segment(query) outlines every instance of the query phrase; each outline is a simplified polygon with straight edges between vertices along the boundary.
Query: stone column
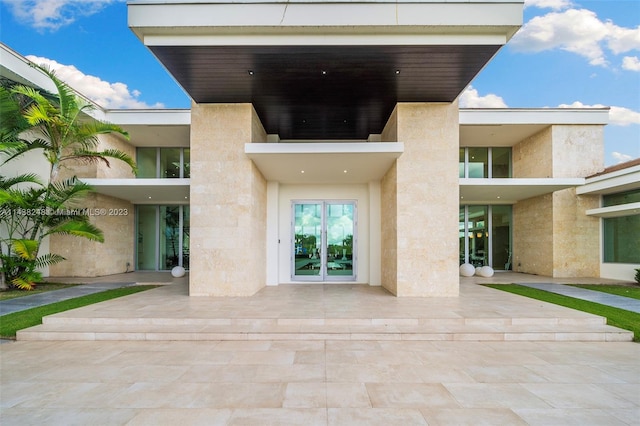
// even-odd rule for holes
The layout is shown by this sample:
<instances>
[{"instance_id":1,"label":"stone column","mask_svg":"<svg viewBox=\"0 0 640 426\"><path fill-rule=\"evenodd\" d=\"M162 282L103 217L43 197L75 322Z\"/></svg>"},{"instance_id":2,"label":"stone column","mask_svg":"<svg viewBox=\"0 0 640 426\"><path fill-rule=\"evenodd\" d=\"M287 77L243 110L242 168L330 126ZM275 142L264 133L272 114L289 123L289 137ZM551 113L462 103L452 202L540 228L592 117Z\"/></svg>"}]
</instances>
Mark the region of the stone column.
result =
<instances>
[{"instance_id":1,"label":"stone column","mask_svg":"<svg viewBox=\"0 0 640 426\"><path fill-rule=\"evenodd\" d=\"M191 254L189 291L191 296L250 296L266 285L266 224L267 186L266 181L254 164L244 153L244 143L266 142L266 134L251 104L193 104L191 118L191 174L190 197L191 230L190 245Z\"/></svg>"},{"instance_id":2,"label":"stone column","mask_svg":"<svg viewBox=\"0 0 640 426\"><path fill-rule=\"evenodd\" d=\"M381 183L382 215L382 285L397 296L457 296L459 289L458 264L458 212L459 206L458 165L459 131L458 107L457 103L398 103L382 134L382 140L404 142L405 151L383 178Z\"/></svg>"}]
</instances>

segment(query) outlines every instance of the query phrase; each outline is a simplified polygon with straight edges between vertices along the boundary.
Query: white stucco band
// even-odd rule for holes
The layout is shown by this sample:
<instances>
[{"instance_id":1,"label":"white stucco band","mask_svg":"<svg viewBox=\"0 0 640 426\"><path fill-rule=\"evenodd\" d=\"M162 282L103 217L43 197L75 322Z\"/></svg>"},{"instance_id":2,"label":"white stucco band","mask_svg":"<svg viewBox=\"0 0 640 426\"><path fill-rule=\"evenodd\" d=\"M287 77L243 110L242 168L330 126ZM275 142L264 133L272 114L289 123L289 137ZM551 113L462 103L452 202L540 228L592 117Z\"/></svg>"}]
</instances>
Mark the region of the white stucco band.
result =
<instances>
[{"instance_id":1,"label":"white stucco band","mask_svg":"<svg viewBox=\"0 0 640 426\"><path fill-rule=\"evenodd\" d=\"M474 35L493 34L502 35L502 44L509 40L522 24L522 1L476 1L472 0L456 1L439 1L406 2L370 1L349 2L313 1L208 3L198 2L129 2L129 25L140 39L147 45L168 42L160 36L167 34L173 37L211 35L214 28L220 35L232 33L241 34L285 34L305 27L305 33L330 34L337 28L343 34L361 33L368 28L376 28L375 34L406 32L430 33L445 36L453 33Z\"/></svg>"}]
</instances>

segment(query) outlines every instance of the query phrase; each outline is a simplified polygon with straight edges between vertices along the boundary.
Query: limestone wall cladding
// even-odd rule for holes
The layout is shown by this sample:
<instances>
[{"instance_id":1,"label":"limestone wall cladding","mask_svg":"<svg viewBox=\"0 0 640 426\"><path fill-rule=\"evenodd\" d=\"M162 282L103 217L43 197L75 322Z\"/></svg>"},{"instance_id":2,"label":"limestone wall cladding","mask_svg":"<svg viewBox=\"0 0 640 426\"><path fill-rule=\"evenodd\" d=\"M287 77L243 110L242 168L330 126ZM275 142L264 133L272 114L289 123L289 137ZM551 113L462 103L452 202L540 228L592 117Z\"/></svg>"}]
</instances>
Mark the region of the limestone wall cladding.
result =
<instances>
[{"instance_id":1,"label":"limestone wall cladding","mask_svg":"<svg viewBox=\"0 0 640 426\"><path fill-rule=\"evenodd\" d=\"M553 198L552 193L517 202L513 207L513 271L540 275L553 276Z\"/></svg>"},{"instance_id":2,"label":"limestone wall cladding","mask_svg":"<svg viewBox=\"0 0 640 426\"><path fill-rule=\"evenodd\" d=\"M134 206L130 202L99 194L92 194L82 203L82 207L106 210L105 214L91 216L90 221L104 232L104 244L77 237L62 235L51 235L49 244L51 252L64 256L68 260L49 267L49 276L58 277L70 276L75 277L91 277L122 273L127 270L127 262L129 266L129 270L133 270L134 260L135 218Z\"/></svg>"},{"instance_id":3,"label":"limestone wall cladding","mask_svg":"<svg viewBox=\"0 0 640 426\"><path fill-rule=\"evenodd\" d=\"M117 159L108 159L109 163L109 168L102 161L98 166L96 176L98 178L133 178L135 177L129 165ZM103 151L107 149L117 149L127 154L135 160L136 156L136 152L135 147L121 137L113 135L101 135L98 150Z\"/></svg>"},{"instance_id":4,"label":"limestone wall cladding","mask_svg":"<svg viewBox=\"0 0 640 426\"><path fill-rule=\"evenodd\" d=\"M381 285L393 294L397 296L397 256L398 254L397 245L397 169L395 162L394 164L385 175L381 182Z\"/></svg>"},{"instance_id":5,"label":"limestone wall cladding","mask_svg":"<svg viewBox=\"0 0 640 426\"><path fill-rule=\"evenodd\" d=\"M190 294L196 296L247 296L253 294L266 284L266 181L248 157L244 153L244 144L250 142L266 142L266 135L251 104L193 104L191 119L191 156L190 217L191 225Z\"/></svg>"},{"instance_id":6,"label":"limestone wall cladding","mask_svg":"<svg viewBox=\"0 0 640 426\"><path fill-rule=\"evenodd\" d=\"M381 182L381 285L393 294L397 296L397 182L397 167L395 162L384 176ZM381 135L381 141L386 142L398 142L397 135L397 106L393 111Z\"/></svg>"},{"instance_id":7,"label":"limestone wall cladding","mask_svg":"<svg viewBox=\"0 0 640 426\"><path fill-rule=\"evenodd\" d=\"M459 206L458 175L458 154L459 128L457 103L399 103L390 121L395 119L397 140L404 143L405 153L396 161L395 170L396 192L395 221L396 253L396 295L401 296L456 296L458 292L458 224L457 219ZM387 236L393 233L387 220L387 198L393 194L391 174L382 181L383 219L383 258L393 240ZM389 271L383 271L383 285L393 288L393 284L385 284ZM392 135L394 131L385 129L387 134Z\"/></svg>"},{"instance_id":8,"label":"limestone wall cladding","mask_svg":"<svg viewBox=\"0 0 640 426\"><path fill-rule=\"evenodd\" d=\"M604 126L600 125L555 125L552 127L553 153L553 177L559 178L584 177L597 173L603 170L604 166Z\"/></svg>"},{"instance_id":9,"label":"limestone wall cladding","mask_svg":"<svg viewBox=\"0 0 640 426\"><path fill-rule=\"evenodd\" d=\"M553 195L554 212L553 217L553 232L554 236L553 243L553 277L598 277L600 273L599 233L599 218L588 216L584 213L587 209L599 208L599 197L594 195L588 196L576 196L574 187L561 191L556 191Z\"/></svg>"},{"instance_id":10,"label":"limestone wall cladding","mask_svg":"<svg viewBox=\"0 0 640 426\"><path fill-rule=\"evenodd\" d=\"M524 140L512 147L512 156L513 178L550 178L553 174L553 159L552 134L551 127L548 127Z\"/></svg>"},{"instance_id":11,"label":"limestone wall cladding","mask_svg":"<svg viewBox=\"0 0 640 426\"><path fill-rule=\"evenodd\" d=\"M599 235L599 219L585 216L585 210L599 207L599 196L577 196L574 189L566 189L555 193L518 202L513 209L514 271L559 277L598 277L600 272ZM569 178L584 177L602 170L604 164L603 125L553 125L513 146L513 156L514 178L538 177Z\"/></svg>"}]
</instances>

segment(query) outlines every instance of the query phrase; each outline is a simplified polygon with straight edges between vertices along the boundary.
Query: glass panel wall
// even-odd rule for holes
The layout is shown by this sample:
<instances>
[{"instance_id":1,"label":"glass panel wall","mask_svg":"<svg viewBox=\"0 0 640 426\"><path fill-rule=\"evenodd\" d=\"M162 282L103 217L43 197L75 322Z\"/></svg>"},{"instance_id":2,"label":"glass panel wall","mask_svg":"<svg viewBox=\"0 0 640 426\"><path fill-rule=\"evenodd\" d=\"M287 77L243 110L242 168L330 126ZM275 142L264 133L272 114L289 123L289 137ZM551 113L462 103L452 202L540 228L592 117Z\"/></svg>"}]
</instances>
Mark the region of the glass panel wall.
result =
<instances>
[{"instance_id":1,"label":"glass panel wall","mask_svg":"<svg viewBox=\"0 0 640 426\"><path fill-rule=\"evenodd\" d=\"M480 266L489 265L488 258L488 218L487 214L488 208L487 206L468 206L468 225L469 247L469 262L475 266Z\"/></svg>"},{"instance_id":2,"label":"glass panel wall","mask_svg":"<svg viewBox=\"0 0 640 426\"><path fill-rule=\"evenodd\" d=\"M353 204L327 204L327 211L326 221L327 233L327 276L348 276L353 275L353 254L354 232L354 217Z\"/></svg>"},{"instance_id":3,"label":"glass panel wall","mask_svg":"<svg viewBox=\"0 0 640 426\"><path fill-rule=\"evenodd\" d=\"M477 148L468 148L468 178L489 178L488 152L488 148Z\"/></svg>"},{"instance_id":4,"label":"glass panel wall","mask_svg":"<svg viewBox=\"0 0 640 426\"><path fill-rule=\"evenodd\" d=\"M179 265L180 253L180 206L160 206L160 262L159 269L169 270Z\"/></svg>"},{"instance_id":5,"label":"glass panel wall","mask_svg":"<svg viewBox=\"0 0 640 426\"><path fill-rule=\"evenodd\" d=\"M629 203L640 202L640 189L637 190L627 191L619 193L603 195L602 200L602 207L608 207L616 205L628 204Z\"/></svg>"},{"instance_id":6,"label":"glass panel wall","mask_svg":"<svg viewBox=\"0 0 640 426\"><path fill-rule=\"evenodd\" d=\"M491 266L496 270L511 270L511 238L512 206L508 205L469 205L460 207L459 212L459 264L469 263L475 266Z\"/></svg>"},{"instance_id":7,"label":"glass panel wall","mask_svg":"<svg viewBox=\"0 0 640 426\"><path fill-rule=\"evenodd\" d=\"M310 276L320 276L321 270L321 254L320 252L322 244L322 204L318 203L311 204L294 204L294 230L295 240L293 249L294 251L294 275L299 276L303 275Z\"/></svg>"},{"instance_id":8,"label":"glass panel wall","mask_svg":"<svg viewBox=\"0 0 640 426\"><path fill-rule=\"evenodd\" d=\"M183 260L182 265L185 269L189 269L190 259L190 249L189 251L190 243L190 206L183 206L182 241L182 258Z\"/></svg>"},{"instance_id":9,"label":"glass panel wall","mask_svg":"<svg viewBox=\"0 0 640 426\"><path fill-rule=\"evenodd\" d=\"M176 266L182 266L189 269L189 234L190 230L189 211L189 206L179 205L136 205L137 236L136 259L137 270L169 270Z\"/></svg>"},{"instance_id":10,"label":"glass panel wall","mask_svg":"<svg viewBox=\"0 0 640 426\"><path fill-rule=\"evenodd\" d=\"M491 169L492 172L490 178L507 178L511 177L511 148L499 148L495 147L491 149L492 166Z\"/></svg>"},{"instance_id":11,"label":"glass panel wall","mask_svg":"<svg viewBox=\"0 0 640 426\"><path fill-rule=\"evenodd\" d=\"M490 232L492 251L492 267L496 270L511 270L511 221L512 207L509 205L496 205L491 207L491 232Z\"/></svg>"},{"instance_id":12,"label":"glass panel wall","mask_svg":"<svg viewBox=\"0 0 640 426\"><path fill-rule=\"evenodd\" d=\"M156 206L148 205L139 205L136 210L137 214L137 270L156 270L156 256L157 238L156 215L157 210Z\"/></svg>"},{"instance_id":13,"label":"glass panel wall","mask_svg":"<svg viewBox=\"0 0 640 426\"><path fill-rule=\"evenodd\" d=\"M640 263L640 214L631 216L608 218L603 218L603 244L604 252L603 261L609 263Z\"/></svg>"},{"instance_id":14,"label":"glass panel wall","mask_svg":"<svg viewBox=\"0 0 640 426\"><path fill-rule=\"evenodd\" d=\"M186 178L190 177L190 150L187 148L162 148L154 147L152 148L142 147L137 149L137 162L139 170L137 178Z\"/></svg>"},{"instance_id":15,"label":"glass panel wall","mask_svg":"<svg viewBox=\"0 0 640 426\"><path fill-rule=\"evenodd\" d=\"M137 148L137 154L138 178L157 178L157 169L156 165L157 161L157 152L156 148Z\"/></svg>"},{"instance_id":16,"label":"glass panel wall","mask_svg":"<svg viewBox=\"0 0 640 426\"><path fill-rule=\"evenodd\" d=\"M179 148L160 148L160 178L180 178L181 174L181 159L180 161L181 149Z\"/></svg>"},{"instance_id":17,"label":"glass panel wall","mask_svg":"<svg viewBox=\"0 0 640 426\"><path fill-rule=\"evenodd\" d=\"M183 177L186 178L190 178L190 149L187 148L183 150Z\"/></svg>"},{"instance_id":18,"label":"glass panel wall","mask_svg":"<svg viewBox=\"0 0 640 426\"><path fill-rule=\"evenodd\" d=\"M510 178L512 174L511 154L512 150L510 147L468 147L459 149L459 178Z\"/></svg>"}]
</instances>

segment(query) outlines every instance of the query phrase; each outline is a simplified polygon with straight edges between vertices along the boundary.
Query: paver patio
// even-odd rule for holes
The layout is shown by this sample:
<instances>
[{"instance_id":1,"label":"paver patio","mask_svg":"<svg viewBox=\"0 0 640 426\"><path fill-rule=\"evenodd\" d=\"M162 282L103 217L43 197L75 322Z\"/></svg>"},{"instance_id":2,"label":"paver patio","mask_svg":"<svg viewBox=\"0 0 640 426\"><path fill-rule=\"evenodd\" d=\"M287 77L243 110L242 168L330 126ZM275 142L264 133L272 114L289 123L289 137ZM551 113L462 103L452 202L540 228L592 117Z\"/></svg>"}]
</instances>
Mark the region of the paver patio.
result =
<instances>
[{"instance_id":1,"label":"paver patio","mask_svg":"<svg viewBox=\"0 0 640 426\"><path fill-rule=\"evenodd\" d=\"M56 424L129 425L199 424L376 425L440 424L635 425L640 417L640 345L630 342L482 341L372 339L333 339L245 340L149 341L18 341L0 346L0 422L4 425ZM328 299L297 298L295 288L278 287L275 297L230 298L214 301L203 298L188 298L178 284L83 308L95 314L94 319L143 317L158 320L163 298L166 319L190 313L193 318L255 318L288 320L317 319L363 319L363 313L377 312L372 318L426 318L424 312L418 312L419 301L374 295L368 308L357 291L328 303ZM490 312L517 320L518 316L546 318L548 313L564 318L582 318L584 314L463 282L463 297L454 299L424 299L422 310L441 313L430 317L478 319ZM325 289L322 293L338 293L337 287ZM294 326L302 329L304 321Z\"/></svg>"}]
</instances>

